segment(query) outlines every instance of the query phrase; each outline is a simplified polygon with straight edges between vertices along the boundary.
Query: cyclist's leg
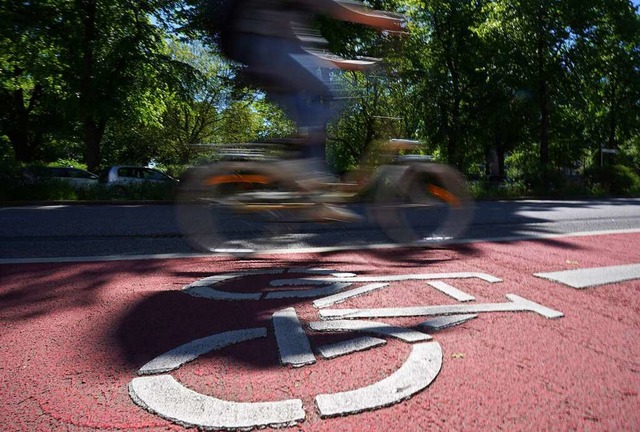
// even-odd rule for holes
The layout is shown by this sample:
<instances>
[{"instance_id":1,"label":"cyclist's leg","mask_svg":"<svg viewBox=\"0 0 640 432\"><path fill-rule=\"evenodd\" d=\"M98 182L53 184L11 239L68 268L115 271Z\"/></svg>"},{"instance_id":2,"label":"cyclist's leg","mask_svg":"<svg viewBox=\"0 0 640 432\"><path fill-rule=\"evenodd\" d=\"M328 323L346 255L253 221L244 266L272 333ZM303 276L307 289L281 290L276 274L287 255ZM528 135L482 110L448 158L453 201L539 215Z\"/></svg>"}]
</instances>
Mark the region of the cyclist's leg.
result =
<instances>
[{"instance_id":1,"label":"cyclist's leg","mask_svg":"<svg viewBox=\"0 0 640 432\"><path fill-rule=\"evenodd\" d=\"M247 72L265 91L272 100L280 105L296 124L300 133L305 134L307 145L304 149L303 156L321 159L324 165L324 148L326 140L326 124L332 116L331 102L334 98L334 94L329 83L325 81L319 71L321 67L330 67L330 63L323 64L321 59L304 50L298 42L288 39L248 34L240 34L235 38L238 55L238 60L247 65Z\"/></svg>"}]
</instances>

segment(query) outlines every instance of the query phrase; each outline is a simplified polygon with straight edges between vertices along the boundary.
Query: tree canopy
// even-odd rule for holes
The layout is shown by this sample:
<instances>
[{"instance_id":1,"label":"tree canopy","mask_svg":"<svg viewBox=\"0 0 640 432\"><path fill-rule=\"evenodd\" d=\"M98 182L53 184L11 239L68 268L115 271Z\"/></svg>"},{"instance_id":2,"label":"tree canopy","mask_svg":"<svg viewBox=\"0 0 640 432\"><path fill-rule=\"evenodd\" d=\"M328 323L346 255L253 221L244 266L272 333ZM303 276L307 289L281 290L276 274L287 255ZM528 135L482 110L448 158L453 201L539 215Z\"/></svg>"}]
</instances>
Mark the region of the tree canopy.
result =
<instances>
[{"instance_id":1,"label":"tree canopy","mask_svg":"<svg viewBox=\"0 0 640 432\"><path fill-rule=\"evenodd\" d=\"M475 176L510 176L548 187L555 174L612 160L601 149L618 150L615 162L640 170L640 14L629 0L370 0L370 7L400 12L407 17L409 33L401 37L322 17L316 22L333 52L346 57L367 56L385 58L378 68L370 72L330 72L346 97L335 120L329 126L329 156L339 172L354 167L367 146L377 140L394 137L423 141L422 150ZM295 128L260 91L245 84L237 66L224 60L215 45L215 35L203 33L196 0L52 0L22 1L0 0L0 158L26 162L80 159L92 170L109 163L146 163L152 160L168 165L193 163L199 159L198 145L261 139L291 134Z\"/></svg>"}]
</instances>

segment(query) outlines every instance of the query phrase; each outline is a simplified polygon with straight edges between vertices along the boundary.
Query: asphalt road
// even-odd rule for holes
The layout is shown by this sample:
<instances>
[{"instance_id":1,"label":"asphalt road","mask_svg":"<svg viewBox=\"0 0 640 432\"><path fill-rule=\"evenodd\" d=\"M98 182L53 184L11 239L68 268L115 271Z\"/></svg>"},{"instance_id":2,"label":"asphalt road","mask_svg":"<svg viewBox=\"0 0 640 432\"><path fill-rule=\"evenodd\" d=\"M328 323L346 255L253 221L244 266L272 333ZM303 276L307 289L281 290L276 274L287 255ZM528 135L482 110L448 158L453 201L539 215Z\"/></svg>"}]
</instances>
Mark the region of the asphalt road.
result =
<instances>
[{"instance_id":1,"label":"asphalt road","mask_svg":"<svg viewBox=\"0 0 640 432\"><path fill-rule=\"evenodd\" d=\"M52 205L0 207L0 260L6 263L16 259L163 254L184 254L197 253L181 234L176 222L174 207L170 205ZM473 222L460 242L483 240L495 241L603 231L640 229L640 198L628 199L548 200L486 201L477 202ZM368 247L389 242L375 226L360 224L335 224L303 226L293 242L273 247L289 248Z\"/></svg>"}]
</instances>

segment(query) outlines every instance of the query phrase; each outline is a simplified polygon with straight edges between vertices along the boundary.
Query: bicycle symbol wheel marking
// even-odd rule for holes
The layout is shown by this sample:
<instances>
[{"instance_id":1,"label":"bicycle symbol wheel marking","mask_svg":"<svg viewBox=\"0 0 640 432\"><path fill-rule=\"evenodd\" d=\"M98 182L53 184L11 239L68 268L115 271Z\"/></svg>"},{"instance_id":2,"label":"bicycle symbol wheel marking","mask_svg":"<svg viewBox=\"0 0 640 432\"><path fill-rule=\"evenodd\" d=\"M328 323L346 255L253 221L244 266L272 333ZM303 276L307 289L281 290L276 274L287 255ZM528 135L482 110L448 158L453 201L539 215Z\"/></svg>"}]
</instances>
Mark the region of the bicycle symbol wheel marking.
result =
<instances>
[{"instance_id":1,"label":"bicycle symbol wheel marking","mask_svg":"<svg viewBox=\"0 0 640 432\"><path fill-rule=\"evenodd\" d=\"M320 310L319 314L323 321L308 323L308 329L317 332L356 332L396 338L411 344L409 356L396 371L379 381L363 387L343 392L320 394L315 397L315 405L322 418L351 414L377 409L398 403L425 389L435 380L442 366L443 355L441 346L426 332L358 318L418 316L436 316L417 326L426 331L433 331L459 324L475 317L481 312L534 312L549 318L562 317L561 313L513 294L506 294L510 302L400 308ZM306 418L301 399L260 402L234 402L199 393L187 388L167 373L203 355L236 344L267 337L267 328L259 327L225 332L194 340L158 356L140 368L138 375L129 383L129 393L135 403L145 409L177 424L205 429L224 429L228 430L293 426ZM246 271L204 278L185 287L184 292L193 296L229 300L254 300L274 298L302 298L326 296L313 302L315 307L321 308L386 287L389 282L412 280L439 281L443 279L478 278L490 283L501 282L498 278L482 273L418 274L377 277L359 277L351 273L339 273L323 269L272 269L257 271ZM316 359L304 329L292 307L273 313L272 324L281 364L298 367L314 364ZM287 272L310 273L312 277L301 279L278 279L271 282L272 286L306 286L311 288L263 293L231 293L218 290L214 285L243 276L283 274ZM328 359L386 344L387 340L366 336L316 348L318 353ZM461 301L471 301L466 294L441 282L435 287ZM369 283L354 289L344 291L355 283Z\"/></svg>"}]
</instances>

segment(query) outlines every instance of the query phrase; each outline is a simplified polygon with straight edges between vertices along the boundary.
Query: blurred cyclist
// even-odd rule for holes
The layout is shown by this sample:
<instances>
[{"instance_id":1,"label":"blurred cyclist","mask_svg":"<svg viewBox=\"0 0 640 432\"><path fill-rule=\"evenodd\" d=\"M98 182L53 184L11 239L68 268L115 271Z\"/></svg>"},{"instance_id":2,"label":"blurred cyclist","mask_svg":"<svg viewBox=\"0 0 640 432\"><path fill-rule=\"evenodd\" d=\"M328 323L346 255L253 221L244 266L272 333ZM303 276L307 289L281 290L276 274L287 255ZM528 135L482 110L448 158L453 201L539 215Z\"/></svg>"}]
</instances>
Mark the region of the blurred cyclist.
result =
<instances>
[{"instance_id":1,"label":"blurred cyclist","mask_svg":"<svg viewBox=\"0 0 640 432\"><path fill-rule=\"evenodd\" d=\"M311 53L311 45L318 43L317 37L313 44L304 36L311 33L309 22L316 13L327 14L340 20L363 24L384 30L403 31L403 20L397 17L366 9L358 2L339 0L205 0L205 12L214 17L208 22L216 24L210 31L217 33L223 53L231 59L245 65L247 77L285 110L286 114L297 124L298 134L303 142L302 159L286 166L302 184L306 181L310 187L331 181L325 163L326 123L332 118L331 102L335 97L327 75L320 74L320 68L336 68L327 58Z\"/></svg>"}]
</instances>

